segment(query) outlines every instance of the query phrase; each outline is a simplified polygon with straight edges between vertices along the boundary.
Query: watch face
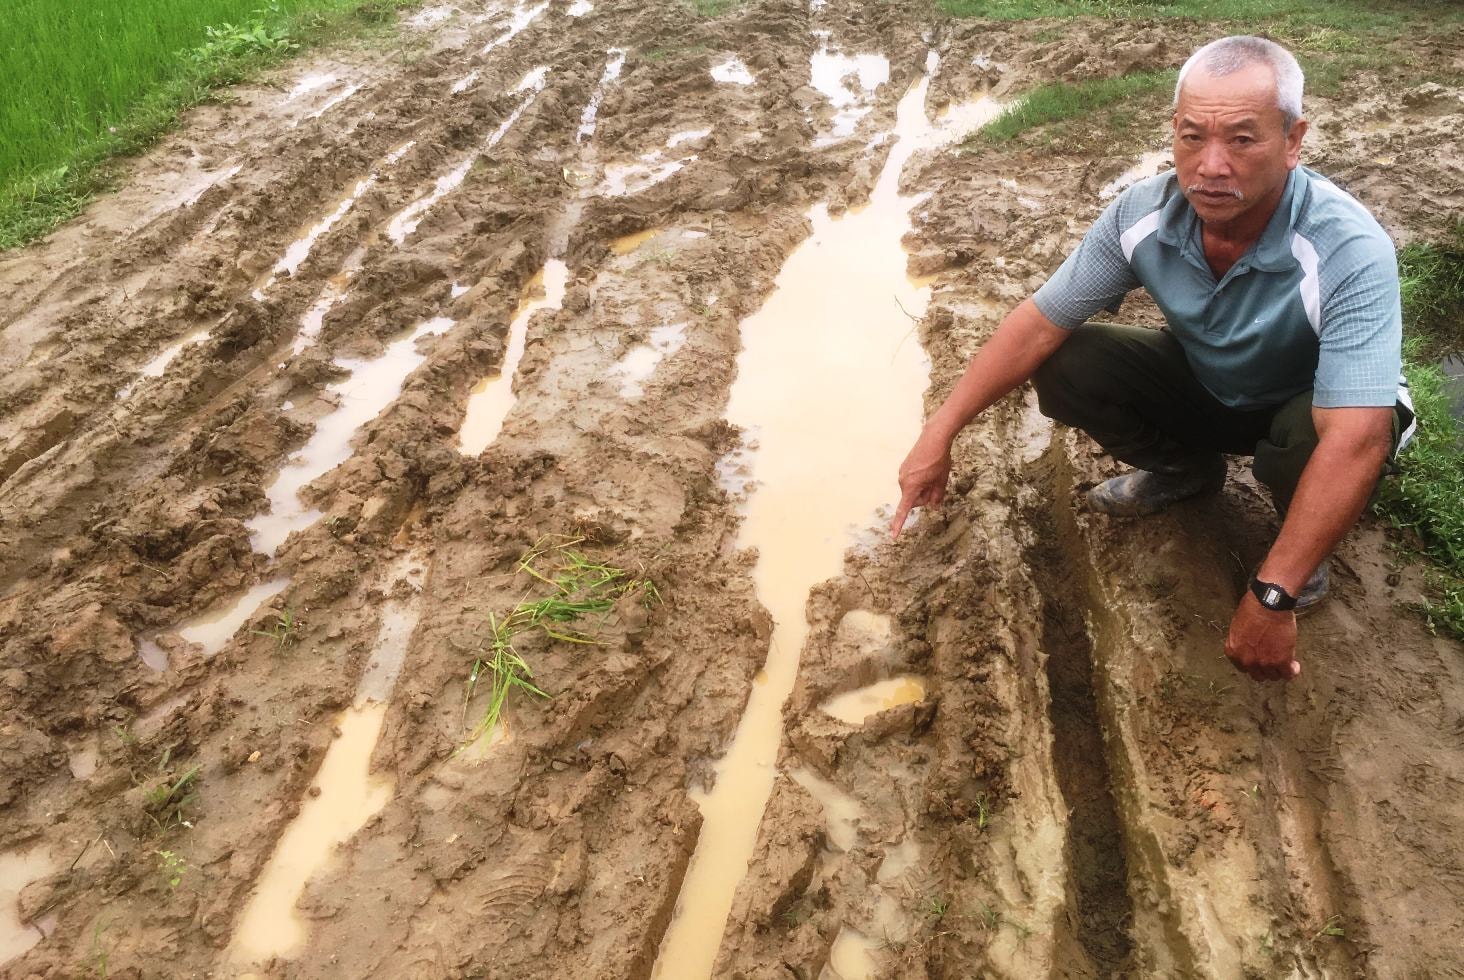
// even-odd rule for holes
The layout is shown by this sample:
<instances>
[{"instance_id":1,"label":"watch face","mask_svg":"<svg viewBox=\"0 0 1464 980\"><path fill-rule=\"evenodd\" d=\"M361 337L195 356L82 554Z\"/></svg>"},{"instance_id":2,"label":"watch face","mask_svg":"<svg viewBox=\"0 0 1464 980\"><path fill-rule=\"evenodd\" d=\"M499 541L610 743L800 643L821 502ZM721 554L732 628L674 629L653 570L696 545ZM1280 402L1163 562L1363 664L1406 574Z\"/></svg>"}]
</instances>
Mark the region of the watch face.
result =
<instances>
[{"instance_id":1,"label":"watch face","mask_svg":"<svg viewBox=\"0 0 1464 980\"><path fill-rule=\"evenodd\" d=\"M1279 603L1281 599L1281 591L1273 587L1266 590L1265 601L1265 605L1275 605Z\"/></svg>"}]
</instances>

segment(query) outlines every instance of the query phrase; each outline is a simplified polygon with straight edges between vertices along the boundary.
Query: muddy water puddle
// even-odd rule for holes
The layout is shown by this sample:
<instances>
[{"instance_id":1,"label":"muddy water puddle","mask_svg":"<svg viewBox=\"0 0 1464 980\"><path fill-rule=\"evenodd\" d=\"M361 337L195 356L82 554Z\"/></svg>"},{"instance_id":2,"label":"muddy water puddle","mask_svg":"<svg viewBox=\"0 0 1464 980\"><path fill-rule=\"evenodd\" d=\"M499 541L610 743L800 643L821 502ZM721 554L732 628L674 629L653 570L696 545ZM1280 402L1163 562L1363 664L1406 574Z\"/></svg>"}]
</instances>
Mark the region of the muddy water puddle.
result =
<instances>
[{"instance_id":1,"label":"muddy water puddle","mask_svg":"<svg viewBox=\"0 0 1464 980\"><path fill-rule=\"evenodd\" d=\"M253 586L237 598L186 621L172 631L188 642L202 647L204 655L210 657L216 655L246 621L266 602L282 591L288 584L288 578L277 578ZM154 671L165 671L168 667L168 655L153 638L141 638L138 644L138 653L144 664Z\"/></svg>"},{"instance_id":2,"label":"muddy water puddle","mask_svg":"<svg viewBox=\"0 0 1464 980\"><path fill-rule=\"evenodd\" d=\"M26 887L56 870L47 848L42 846L0 855L0 965L26 952L43 938L43 931L39 923L25 923L21 921L19 903L21 893Z\"/></svg>"},{"instance_id":3,"label":"muddy water puddle","mask_svg":"<svg viewBox=\"0 0 1464 980\"><path fill-rule=\"evenodd\" d=\"M231 944L230 958L237 964L260 963L274 957L289 958L300 951L307 937L307 928L295 908L309 880L327 865L332 855L391 800L395 790L394 780L370 773L370 762L380 735L395 682L406 659L408 643L421 615L417 596L425 569L421 559L410 555L393 564L387 582L406 581L413 589L405 599L389 599L382 606L381 621L368 665L358 684L355 704L335 719L338 735L330 745L298 813L280 839L241 916Z\"/></svg>"},{"instance_id":4,"label":"muddy water puddle","mask_svg":"<svg viewBox=\"0 0 1464 980\"><path fill-rule=\"evenodd\" d=\"M465 455L478 456L497 438L506 417L516 399L513 389L513 380L524 351L529 320L539 310L560 308L568 282L568 268L562 260L550 259L529 283L524 300L510 323L503 356L499 371L484 378L471 392L459 438L459 451Z\"/></svg>"},{"instance_id":5,"label":"muddy water puddle","mask_svg":"<svg viewBox=\"0 0 1464 980\"><path fill-rule=\"evenodd\" d=\"M322 514L304 503L299 491L352 456L351 443L357 432L396 400L407 378L427 357L416 349L419 339L442 334L455 322L440 316L418 325L409 335L389 344L381 356L371 359L335 358L335 366L351 373L349 378L326 386L326 398L334 400L336 407L318 420L313 435L296 455L287 461L266 491L270 509L246 522L254 550L272 556L292 532L310 527Z\"/></svg>"},{"instance_id":6,"label":"muddy water puddle","mask_svg":"<svg viewBox=\"0 0 1464 980\"><path fill-rule=\"evenodd\" d=\"M1100 189L1099 194L1100 199L1110 199L1139 181L1156 175L1163 169L1172 165L1172 151L1168 149L1145 152L1135 164Z\"/></svg>"},{"instance_id":7,"label":"muddy water puddle","mask_svg":"<svg viewBox=\"0 0 1464 980\"><path fill-rule=\"evenodd\" d=\"M869 980L877 976L878 966L873 953L881 948L881 943L848 926L842 926L831 948L828 966L819 973L819 980Z\"/></svg>"},{"instance_id":8,"label":"muddy water puddle","mask_svg":"<svg viewBox=\"0 0 1464 980\"><path fill-rule=\"evenodd\" d=\"M756 483L744 506L739 543L760 555L753 574L758 594L775 623L765 670L766 682L752 686L746 710L716 771L713 790L692 792L704 823L654 973L659 977L708 978L737 886L746 872L762 814L773 785L784 703L792 690L808 628L805 607L811 587L840 573L850 535L873 524L879 508L894 499L896 467L919 431L929 364L908 319L923 315L930 293L910 282L902 241L919 198L899 194L900 174L912 154L963 135L959 127L932 127L924 108L929 72L899 102L894 142L867 206L832 219L822 205L810 212L814 233L789 255L764 306L741 324L743 343L727 413L730 422L756 434L751 459ZM991 118L1000 108L987 99L984 111L966 114L970 120ZM850 391L880 391L879 399L850 398ZM860 78L861 87L880 73L872 63ZM848 447L849 432L861 433L857 452ZM837 79L850 71L837 66Z\"/></svg>"},{"instance_id":9,"label":"muddy water puddle","mask_svg":"<svg viewBox=\"0 0 1464 980\"><path fill-rule=\"evenodd\" d=\"M755 78L751 73L746 64L739 58L732 56L710 69L711 78L718 83L742 86L752 86L755 82Z\"/></svg>"},{"instance_id":10,"label":"muddy water puddle","mask_svg":"<svg viewBox=\"0 0 1464 980\"><path fill-rule=\"evenodd\" d=\"M302 231L291 244L255 291L256 298L261 298L281 275L293 276L312 251L319 239L333 228L349 212L365 193L381 179L382 174L399 162L416 144L416 140L409 140L389 152L377 166L356 182L352 189L330 205L325 214Z\"/></svg>"},{"instance_id":11,"label":"muddy water puddle","mask_svg":"<svg viewBox=\"0 0 1464 980\"><path fill-rule=\"evenodd\" d=\"M534 22L549 6L547 1L534 6L520 5L515 9L510 18L510 22L504 33L487 43L480 51L480 55L486 55L509 42Z\"/></svg>"},{"instance_id":12,"label":"muddy water puddle","mask_svg":"<svg viewBox=\"0 0 1464 980\"><path fill-rule=\"evenodd\" d=\"M820 47L810 58L810 85L824 95L835 110L831 131L816 138L814 147L831 145L851 136L860 120L872 110L876 89L889 81L889 62L884 56L877 54L846 55L830 49L830 32L818 31L814 35L820 39Z\"/></svg>"},{"instance_id":13,"label":"muddy water puddle","mask_svg":"<svg viewBox=\"0 0 1464 980\"><path fill-rule=\"evenodd\" d=\"M582 112L580 125L576 133L576 142L584 142L592 137L596 128L599 107L609 86L618 78L624 65L627 53L625 49L613 48L607 52L607 62L600 79L587 104Z\"/></svg>"},{"instance_id":14,"label":"muddy water puddle","mask_svg":"<svg viewBox=\"0 0 1464 980\"><path fill-rule=\"evenodd\" d=\"M125 386L117 392L116 399L120 401L128 398L145 379L161 377L174 360L188 347L205 341L209 338L211 331L207 329L200 329L191 333L179 341L166 348L145 365L139 372L137 379Z\"/></svg>"},{"instance_id":15,"label":"muddy water puddle","mask_svg":"<svg viewBox=\"0 0 1464 980\"><path fill-rule=\"evenodd\" d=\"M408 205L392 218L387 227L387 237L399 247L413 234L428 212L441 200L460 186L482 152L497 145L542 91L547 81L548 66L540 66L528 72L514 89L513 93L527 93L526 98L504 119L482 147L476 148L464 156L449 170L437 178L431 191Z\"/></svg>"},{"instance_id":16,"label":"muddy water puddle","mask_svg":"<svg viewBox=\"0 0 1464 980\"><path fill-rule=\"evenodd\" d=\"M836 696L820 706L821 711L852 726L861 726L875 714L908 704L918 703L924 700L926 688L921 678L910 676L901 676L880 681L874 684Z\"/></svg>"},{"instance_id":17,"label":"muddy water puddle","mask_svg":"<svg viewBox=\"0 0 1464 980\"><path fill-rule=\"evenodd\" d=\"M647 342L634 346L609 370L610 378L620 380L619 393L623 399L638 399L644 394L643 384L653 373L662 360L675 354L685 343L686 322L656 327L651 331Z\"/></svg>"}]
</instances>

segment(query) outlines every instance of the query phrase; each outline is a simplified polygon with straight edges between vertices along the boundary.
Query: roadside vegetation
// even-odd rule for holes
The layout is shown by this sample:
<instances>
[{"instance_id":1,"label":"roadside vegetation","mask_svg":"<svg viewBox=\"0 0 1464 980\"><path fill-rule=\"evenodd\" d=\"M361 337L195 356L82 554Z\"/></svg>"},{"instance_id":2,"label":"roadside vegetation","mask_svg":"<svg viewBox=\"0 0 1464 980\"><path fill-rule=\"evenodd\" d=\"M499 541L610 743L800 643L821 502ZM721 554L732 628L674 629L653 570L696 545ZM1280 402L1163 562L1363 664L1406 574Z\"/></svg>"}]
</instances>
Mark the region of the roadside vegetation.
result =
<instances>
[{"instance_id":1,"label":"roadside vegetation","mask_svg":"<svg viewBox=\"0 0 1464 980\"><path fill-rule=\"evenodd\" d=\"M1098 110L1129 106L1138 98L1172 91L1177 75L1175 71L1135 73L1123 76L1072 83L1057 82L1043 85L1029 92L980 129L974 138L991 143L1006 142L1034 128L1090 116ZM1113 126L1104 127L1112 132Z\"/></svg>"},{"instance_id":2,"label":"roadside vegetation","mask_svg":"<svg viewBox=\"0 0 1464 980\"><path fill-rule=\"evenodd\" d=\"M217 87L235 83L313 42L379 29L394 23L396 10L418 0L179 0L130 0L124 3L77 3L72 0L8 0L0 14L0 77L8 82L0 88L0 251L38 238L80 211L95 194L113 185L120 172L115 159L142 151L170 129L183 109L207 101Z\"/></svg>"},{"instance_id":3,"label":"roadside vegetation","mask_svg":"<svg viewBox=\"0 0 1464 980\"><path fill-rule=\"evenodd\" d=\"M1439 363L1442 358L1464 354L1464 229L1462 222L1445 242L1408 245L1399 254L1405 330L1404 365L1419 422L1417 437L1400 459L1398 476L1385 482L1376 508L1396 525L1415 534L1418 547L1432 560L1431 593L1420 605L1431 628L1464 639L1464 430L1452 415L1445 374Z\"/></svg>"}]
</instances>

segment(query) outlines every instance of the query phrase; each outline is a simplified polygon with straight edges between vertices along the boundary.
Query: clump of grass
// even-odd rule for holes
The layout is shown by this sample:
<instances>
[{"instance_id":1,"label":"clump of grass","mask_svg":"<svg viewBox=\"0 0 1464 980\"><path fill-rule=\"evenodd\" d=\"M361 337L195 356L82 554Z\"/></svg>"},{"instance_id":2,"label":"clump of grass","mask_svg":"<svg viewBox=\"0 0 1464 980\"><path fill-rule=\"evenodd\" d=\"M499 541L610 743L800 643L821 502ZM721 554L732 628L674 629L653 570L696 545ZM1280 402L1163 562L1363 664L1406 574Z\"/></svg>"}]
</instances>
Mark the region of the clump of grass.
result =
<instances>
[{"instance_id":1,"label":"clump of grass","mask_svg":"<svg viewBox=\"0 0 1464 980\"><path fill-rule=\"evenodd\" d=\"M176 826L191 826L188 818L187 809L198 801L197 782L201 769L201 765L195 764L174 780L163 780L146 794L143 805L145 812L159 833L164 833ZM166 752L161 768L166 768Z\"/></svg>"},{"instance_id":2,"label":"clump of grass","mask_svg":"<svg viewBox=\"0 0 1464 980\"><path fill-rule=\"evenodd\" d=\"M551 697L534 683L531 668L514 646L517 636L535 631L556 641L585 645L597 645L599 631L618 603L628 596L637 596L646 607L663 601L651 580L632 577L623 569L590 558L575 548L581 538L543 539L519 560L516 571L529 577L541 595L535 599L527 595L506 614L489 613L488 632L475 649L466 685L463 726L467 728L467 711L480 683L486 678L491 686L487 705L470 736L470 741L495 729L508 700L514 690L542 698ZM585 628L580 622L598 616L596 624Z\"/></svg>"},{"instance_id":3,"label":"clump of grass","mask_svg":"<svg viewBox=\"0 0 1464 980\"><path fill-rule=\"evenodd\" d=\"M283 653L297 640L296 634L302 622L297 616L293 607L288 607L282 612L277 614L274 622L268 630L249 630L251 634L271 639L275 643L276 653Z\"/></svg>"},{"instance_id":4,"label":"clump of grass","mask_svg":"<svg viewBox=\"0 0 1464 980\"><path fill-rule=\"evenodd\" d=\"M1442 356L1464 352L1464 272L1464 221L1459 221L1442 243L1412 243L1398 251L1400 286L1405 319L1410 335L1419 342L1414 354L1420 357Z\"/></svg>"},{"instance_id":5,"label":"clump of grass","mask_svg":"<svg viewBox=\"0 0 1464 980\"><path fill-rule=\"evenodd\" d=\"M1037 127L1089 115L1098 110L1173 87L1176 75L1173 71L1141 72L1118 77L1074 83L1058 82L1040 86L981 128L967 143L978 140L989 143L1006 142L1027 131Z\"/></svg>"}]
</instances>

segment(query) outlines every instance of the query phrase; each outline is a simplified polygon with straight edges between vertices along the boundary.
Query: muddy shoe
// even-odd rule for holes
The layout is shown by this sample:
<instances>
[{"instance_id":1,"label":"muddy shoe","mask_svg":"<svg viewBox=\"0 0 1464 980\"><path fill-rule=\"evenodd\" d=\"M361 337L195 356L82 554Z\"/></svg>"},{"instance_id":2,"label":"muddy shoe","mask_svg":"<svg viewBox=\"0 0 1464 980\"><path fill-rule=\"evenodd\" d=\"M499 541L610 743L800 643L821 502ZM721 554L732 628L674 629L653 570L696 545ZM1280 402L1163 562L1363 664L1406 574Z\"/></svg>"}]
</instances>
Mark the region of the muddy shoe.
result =
<instances>
[{"instance_id":1,"label":"muddy shoe","mask_svg":"<svg viewBox=\"0 0 1464 980\"><path fill-rule=\"evenodd\" d=\"M1226 470L1223 456L1218 453L1175 468L1170 472L1156 472L1137 470L1108 480L1090 489L1087 494L1088 506L1095 511L1115 516L1136 517L1154 514L1179 501L1207 492L1213 492L1223 486Z\"/></svg>"},{"instance_id":2,"label":"muddy shoe","mask_svg":"<svg viewBox=\"0 0 1464 980\"><path fill-rule=\"evenodd\" d=\"M1329 593L1329 561L1324 560L1312 574L1296 597L1297 602L1294 611L1297 616L1301 616L1313 610L1326 599Z\"/></svg>"}]
</instances>

